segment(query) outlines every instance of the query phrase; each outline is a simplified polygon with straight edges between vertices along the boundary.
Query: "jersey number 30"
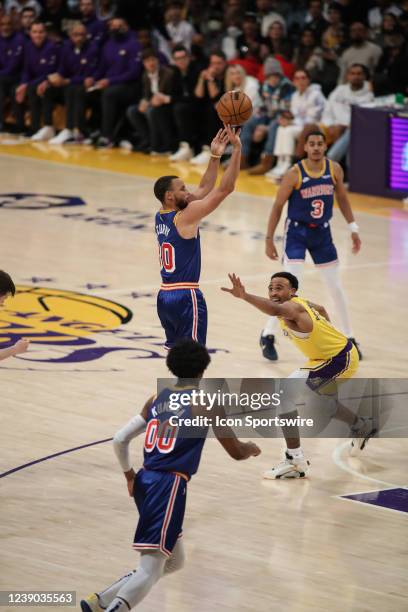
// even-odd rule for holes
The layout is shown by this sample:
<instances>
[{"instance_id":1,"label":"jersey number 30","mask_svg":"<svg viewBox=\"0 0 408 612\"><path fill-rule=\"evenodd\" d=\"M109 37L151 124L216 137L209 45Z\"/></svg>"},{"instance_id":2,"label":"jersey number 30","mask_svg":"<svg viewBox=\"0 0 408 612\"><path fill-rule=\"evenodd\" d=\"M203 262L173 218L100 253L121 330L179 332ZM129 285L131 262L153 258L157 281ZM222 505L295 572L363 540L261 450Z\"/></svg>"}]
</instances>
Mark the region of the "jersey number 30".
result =
<instances>
[{"instance_id":1,"label":"jersey number 30","mask_svg":"<svg viewBox=\"0 0 408 612\"><path fill-rule=\"evenodd\" d=\"M176 442L178 426L171 426L168 421L162 424L158 419L153 419L149 421L146 431L145 438L145 450L150 453L156 448L161 453L170 453L174 448ZM159 429L161 430L159 438Z\"/></svg>"},{"instance_id":2,"label":"jersey number 30","mask_svg":"<svg viewBox=\"0 0 408 612\"><path fill-rule=\"evenodd\" d=\"M159 247L160 266L167 272L173 272L176 266L175 263L175 251L173 245L169 243L165 242Z\"/></svg>"},{"instance_id":3,"label":"jersey number 30","mask_svg":"<svg viewBox=\"0 0 408 612\"><path fill-rule=\"evenodd\" d=\"M322 217L324 213L324 203L321 199L316 199L311 202L311 206L313 210L312 209L311 215L313 218L318 219Z\"/></svg>"}]
</instances>

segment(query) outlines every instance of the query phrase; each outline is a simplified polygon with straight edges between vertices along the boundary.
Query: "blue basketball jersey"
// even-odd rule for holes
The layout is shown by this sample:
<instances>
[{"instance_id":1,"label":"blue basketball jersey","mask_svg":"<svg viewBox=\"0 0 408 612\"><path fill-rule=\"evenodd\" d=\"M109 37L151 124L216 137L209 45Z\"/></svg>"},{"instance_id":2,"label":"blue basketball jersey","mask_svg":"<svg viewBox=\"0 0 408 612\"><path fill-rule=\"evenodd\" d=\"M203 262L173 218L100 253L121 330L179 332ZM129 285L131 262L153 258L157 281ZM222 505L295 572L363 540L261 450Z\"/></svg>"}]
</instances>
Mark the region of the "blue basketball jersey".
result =
<instances>
[{"instance_id":1,"label":"blue basketball jersey","mask_svg":"<svg viewBox=\"0 0 408 612\"><path fill-rule=\"evenodd\" d=\"M190 405L180 407L175 410L170 408L170 400L175 401L181 395L191 395L192 389L164 389L157 397L148 411L144 453L144 467L149 470L180 472L190 477L197 471L200 461L203 448L206 438L208 427L195 427L194 429L170 424L168 420L172 417L179 417L183 419L189 419L193 418ZM194 430L194 437L182 437L183 430L191 435Z\"/></svg>"},{"instance_id":2,"label":"blue basketball jersey","mask_svg":"<svg viewBox=\"0 0 408 612\"><path fill-rule=\"evenodd\" d=\"M297 187L293 190L288 202L288 218L292 221L315 225L322 225L331 219L333 210L334 194L335 183L333 166L331 160L325 157L324 164L324 171L318 176L313 176L307 173L304 159L296 164L299 176Z\"/></svg>"},{"instance_id":3,"label":"blue basketball jersey","mask_svg":"<svg viewBox=\"0 0 408 612\"><path fill-rule=\"evenodd\" d=\"M178 211L167 211L161 210L156 214L155 223L155 228L159 246L159 253L162 279L164 283L179 283L183 282L192 283L198 283L201 269L201 251L199 229L196 237L189 239L185 239L180 236L176 227Z\"/></svg>"}]
</instances>

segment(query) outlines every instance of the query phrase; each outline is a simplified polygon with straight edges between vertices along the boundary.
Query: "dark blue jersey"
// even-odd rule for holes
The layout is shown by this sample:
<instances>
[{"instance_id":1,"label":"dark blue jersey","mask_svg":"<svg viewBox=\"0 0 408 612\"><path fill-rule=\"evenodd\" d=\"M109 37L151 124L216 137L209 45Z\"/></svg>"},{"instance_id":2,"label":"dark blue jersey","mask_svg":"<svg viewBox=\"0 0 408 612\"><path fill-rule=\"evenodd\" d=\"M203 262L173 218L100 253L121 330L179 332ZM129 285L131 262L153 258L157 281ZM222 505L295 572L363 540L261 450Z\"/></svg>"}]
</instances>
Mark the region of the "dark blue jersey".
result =
<instances>
[{"instance_id":1,"label":"dark blue jersey","mask_svg":"<svg viewBox=\"0 0 408 612\"><path fill-rule=\"evenodd\" d=\"M201 456L207 433L208 427L194 426L186 424L183 419L193 419L190 403L185 406L181 402L186 403L193 389L176 389L164 389L157 397L148 411L144 451L144 467L149 470L176 472L182 473L190 477L197 471L200 462ZM174 409L176 404L180 404L180 408ZM180 402L180 396L184 396ZM185 437L187 433L189 437Z\"/></svg>"},{"instance_id":2,"label":"dark blue jersey","mask_svg":"<svg viewBox=\"0 0 408 612\"><path fill-rule=\"evenodd\" d=\"M199 230L197 230L197 236L190 239L185 239L180 236L177 230L177 215L179 211L167 211L161 210L156 214L155 223L155 229L159 245L159 250L161 273L163 283L169 284L176 283L198 283L201 269L201 251Z\"/></svg>"},{"instance_id":3,"label":"dark blue jersey","mask_svg":"<svg viewBox=\"0 0 408 612\"><path fill-rule=\"evenodd\" d=\"M333 164L328 158L324 158L324 164L323 171L318 174L312 174L307 172L304 159L296 164L298 172L298 183L289 198L288 203L288 217L290 220L308 224L321 225L328 222L332 217L334 197L335 182Z\"/></svg>"}]
</instances>

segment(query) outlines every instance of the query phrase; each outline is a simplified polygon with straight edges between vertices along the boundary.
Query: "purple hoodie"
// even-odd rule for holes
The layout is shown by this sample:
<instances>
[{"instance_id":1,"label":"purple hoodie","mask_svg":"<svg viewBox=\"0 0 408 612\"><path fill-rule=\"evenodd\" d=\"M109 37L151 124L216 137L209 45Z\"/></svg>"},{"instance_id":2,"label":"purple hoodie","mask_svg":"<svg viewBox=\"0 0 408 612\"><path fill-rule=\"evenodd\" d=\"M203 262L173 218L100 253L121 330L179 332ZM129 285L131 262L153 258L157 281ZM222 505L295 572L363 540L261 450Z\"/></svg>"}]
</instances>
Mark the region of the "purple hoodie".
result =
<instances>
[{"instance_id":1,"label":"purple hoodie","mask_svg":"<svg viewBox=\"0 0 408 612\"><path fill-rule=\"evenodd\" d=\"M32 85L38 84L45 80L48 75L57 71L59 61L60 47L46 39L41 47L35 46L31 41L25 46L24 59L24 66L21 81L23 84Z\"/></svg>"},{"instance_id":2,"label":"purple hoodie","mask_svg":"<svg viewBox=\"0 0 408 612\"><path fill-rule=\"evenodd\" d=\"M11 36L7 38L0 36L0 76L16 77L19 77L23 66L24 48L25 41L23 36L19 32L15 32Z\"/></svg>"},{"instance_id":3,"label":"purple hoodie","mask_svg":"<svg viewBox=\"0 0 408 612\"><path fill-rule=\"evenodd\" d=\"M108 79L111 85L117 84L121 84L137 80L140 76L142 68L142 63L139 58L140 44L137 40L134 33L128 32L123 39L118 40L113 38L109 38L102 47L101 58L98 67L93 76L96 81L104 78Z\"/></svg>"},{"instance_id":4,"label":"purple hoodie","mask_svg":"<svg viewBox=\"0 0 408 612\"><path fill-rule=\"evenodd\" d=\"M64 42L62 49L58 72L64 78L69 79L72 84L82 84L85 78L92 76L97 66L99 57L99 50L96 42L86 42L81 49L75 48L71 40Z\"/></svg>"},{"instance_id":5,"label":"purple hoodie","mask_svg":"<svg viewBox=\"0 0 408 612\"><path fill-rule=\"evenodd\" d=\"M95 13L88 18L84 18L81 20L83 25L86 27L88 35L88 40L96 42L99 44L102 44L106 38L107 31L107 27L105 22L98 19Z\"/></svg>"}]
</instances>

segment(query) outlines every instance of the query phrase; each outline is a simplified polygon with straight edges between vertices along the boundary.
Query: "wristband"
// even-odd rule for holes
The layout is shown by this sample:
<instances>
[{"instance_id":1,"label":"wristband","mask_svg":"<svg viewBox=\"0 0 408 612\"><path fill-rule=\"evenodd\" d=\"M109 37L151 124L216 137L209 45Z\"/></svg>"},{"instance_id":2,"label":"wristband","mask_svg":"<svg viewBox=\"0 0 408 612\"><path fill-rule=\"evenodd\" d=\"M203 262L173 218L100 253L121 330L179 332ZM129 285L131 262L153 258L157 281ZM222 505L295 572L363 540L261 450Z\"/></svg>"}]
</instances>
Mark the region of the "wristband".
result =
<instances>
[{"instance_id":1,"label":"wristband","mask_svg":"<svg viewBox=\"0 0 408 612\"><path fill-rule=\"evenodd\" d=\"M355 221L354 221L350 223L349 222L348 226L351 233L358 233L359 231L359 227Z\"/></svg>"},{"instance_id":2,"label":"wristband","mask_svg":"<svg viewBox=\"0 0 408 612\"><path fill-rule=\"evenodd\" d=\"M215 159L219 159L223 156L219 155L211 154L210 157Z\"/></svg>"}]
</instances>

